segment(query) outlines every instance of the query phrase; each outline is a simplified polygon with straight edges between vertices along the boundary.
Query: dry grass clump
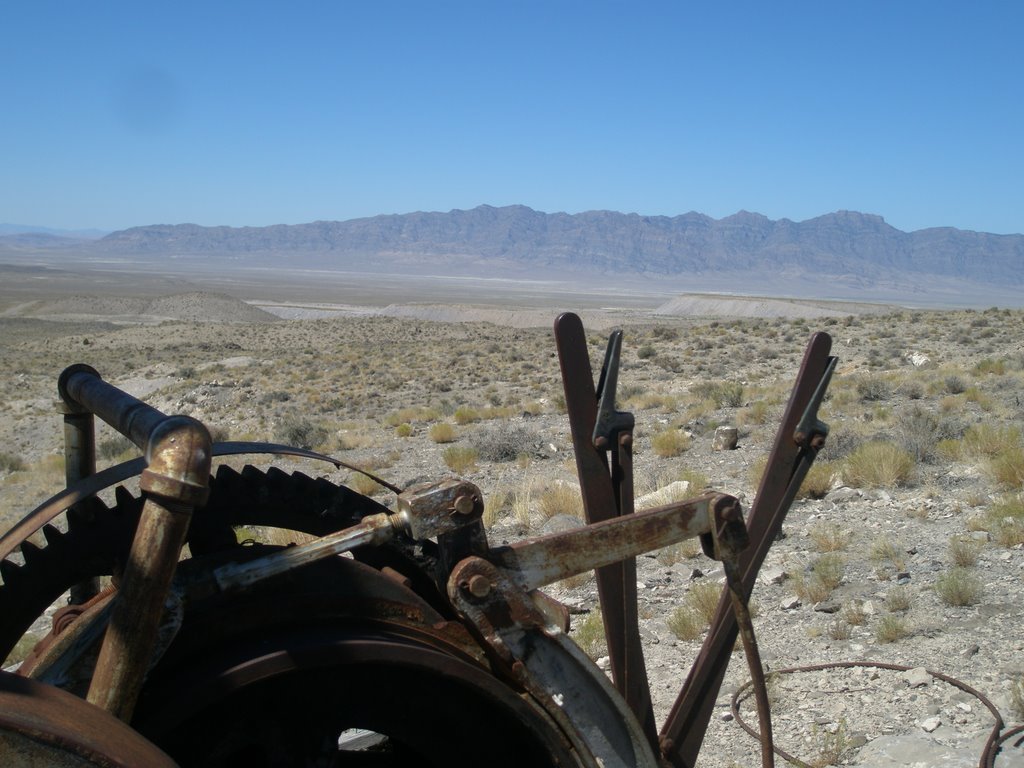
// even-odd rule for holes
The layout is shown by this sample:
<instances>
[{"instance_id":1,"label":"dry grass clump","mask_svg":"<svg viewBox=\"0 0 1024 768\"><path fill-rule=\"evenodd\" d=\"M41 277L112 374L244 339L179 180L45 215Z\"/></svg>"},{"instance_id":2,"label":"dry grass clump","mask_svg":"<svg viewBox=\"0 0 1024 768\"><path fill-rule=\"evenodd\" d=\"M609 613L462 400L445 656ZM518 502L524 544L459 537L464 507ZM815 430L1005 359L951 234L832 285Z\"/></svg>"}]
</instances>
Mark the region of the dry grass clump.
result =
<instances>
[{"instance_id":1,"label":"dry grass clump","mask_svg":"<svg viewBox=\"0 0 1024 768\"><path fill-rule=\"evenodd\" d=\"M842 581L844 564L842 557L834 552L830 552L822 555L815 559L806 573L797 574L793 580L793 588L798 597L806 603L817 603L825 600Z\"/></svg>"},{"instance_id":2,"label":"dry grass clump","mask_svg":"<svg viewBox=\"0 0 1024 768\"><path fill-rule=\"evenodd\" d=\"M457 434L454 426L446 422L441 422L431 425L428 431L428 436L434 443L443 444L455 442L457 439Z\"/></svg>"},{"instance_id":3,"label":"dry grass clump","mask_svg":"<svg viewBox=\"0 0 1024 768\"><path fill-rule=\"evenodd\" d=\"M446 466L454 472L461 475L475 467L478 457L478 453L476 449L471 446L451 445L442 452L442 458Z\"/></svg>"},{"instance_id":4,"label":"dry grass clump","mask_svg":"<svg viewBox=\"0 0 1024 768\"><path fill-rule=\"evenodd\" d=\"M842 609L842 617L845 622L852 626L859 626L864 624L867 619L867 614L864 609L862 601L852 601L844 605Z\"/></svg>"},{"instance_id":5,"label":"dry grass clump","mask_svg":"<svg viewBox=\"0 0 1024 768\"><path fill-rule=\"evenodd\" d=\"M459 406L454 412L452 416L457 425L466 425L481 420L481 414L478 409L467 406Z\"/></svg>"},{"instance_id":6,"label":"dry grass clump","mask_svg":"<svg viewBox=\"0 0 1024 768\"><path fill-rule=\"evenodd\" d=\"M702 551L698 539L691 538L663 548L657 552L657 559L660 564L667 567L682 561L695 558L700 555Z\"/></svg>"},{"instance_id":7,"label":"dry grass clump","mask_svg":"<svg viewBox=\"0 0 1024 768\"><path fill-rule=\"evenodd\" d=\"M970 539L957 536L955 536L950 539L948 547L950 558L955 567L973 567L977 562L978 557L981 550L981 545L977 542Z\"/></svg>"},{"instance_id":8,"label":"dry grass clump","mask_svg":"<svg viewBox=\"0 0 1024 768\"><path fill-rule=\"evenodd\" d=\"M1024 543L1024 499L1020 496L1009 496L1001 499L992 504L986 511L984 515L973 517L968 522L968 527L974 530L985 530L992 534L994 541L1001 546L1008 547L1013 547Z\"/></svg>"},{"instance_id":9,"label":"dry grass clump","mask_svg":"<svg viewBox=\"0 0 1024 768\"><path fill-rule=\"evenodd\" d=\"M538 510L546 519L558 515L569 515L582 518L584 514L582 495L579 487L569 483L557 482L544 488L537 494L536 501Z\"/></svg>"},{"instance_id":10,"label":"dry grass clump","mask_svg":"<svg viewBox=\"0 0 1024 768\"><path fill-rule=\"evenodd\" d=\"M982 582L966 568L955 567L937 577L935 585L935 592L943 602L948 605L958 607L973 605L979 601L982 591Z\"/></svg>"},{"instance_id":11,"label":"dry grass clump","mask_svg":"<svg viewBox=\"0 0 1024 768\"><path fill-rule=\"evenodd\" d=\"M346 485L364 496L371 496L385 489L376 481L366 475L359 473L351 473L346 481Z\"/></svg>"},{"instance_id":12,"label":"dry grass clump","mask_svg":"<svg viewBox=\"0 0 1024 768\"><path fill-rule=\"evenodd\" d=\"M440 413L436 408L420 407L410 407L397 410L390 413L385 417L385 423L387 426L396 427L404 423L437 421L440 417Z\"/></svg>"},{"instance_id":13,"label":"dry grass clump","mask_svg":"<svg viewBox=\"0 0 1024 768\"><path fill-rule=\"evenodd\" d=\"M910 454L891 443L882 441L873 441L860 445L844 461L843 475L845 482L854 487L885 488L906 485L911 478L915 465L914 459Z\"/></svg>"},{"instance_id":14,"label":"dry grass clump","mask_svg":"<svg viewBox=\"0 0 1024 768\"><path fill-rule=\"evenodd\" d=\"M962 440L963 453L969 456L993 458L1005 452L1020 448L1022 444L1022 431L1016 426L981 423L972 426L965 430Z\"/></svg>"},{"instance_id":15,"label":"dry grass clump","mask_svg":"<svg viewBox=\"0 0 1024 768\"><path fill-rule=\"evenodd\" d=\"M681 430L673 428L671 428L652 436L651 441L652 449L657 456L664 458L677 457L690 448L691 441L688 435Z\"/></svg>"},{"instance_id":16,"label":"dry grass clump","mask_svg":"<svg viewBox=\"0 0 1024 768\"><path fill-rule=\"evenodd\" d=\"M1024 447L1016 446L1005 450L991 458L989 464L989 471L995 481L1003 488L1013 490L1024 488Z\"/></svg>"},{"instance_id":17,"label":"dry grass clump","mask_svg":"<svg viewBox=\"0 0 1024 768\"><path fill-rule=\"evenodd\" d=\"M911 589L905 585L896 585L889 589L885 599L887 609L891 612L905 612L911 607L913 595Z\"/></svg>"},{"instance_id":18,"label":"dry grass clump","mask_svg":"<svg viewBox=\"0 0 1024 768\"><path fill-rule=\"evenodd\" d=\"M849 543L850 533L834 523L823 522L814 525L809 531L809 535L817 551L823 553L841 551L845 549Z\"/></svg>"},{"instance_id":19,"label":"dry grass clump","mask_svg":"<svg viewBox=\"0 0 1024 768\"><path fill-rule=\"evenodd\" d=\"M322 425L304 417L292 415L286 415L279 420L275 432L275 440L286 445L293 446L309 450L316 449L324 444L328 436L328 430Z\"/></svg>"},{"instance_id":20,"label":"dry grass clump","mask_svg":"<svg viewBox=\"0 0 1024 768\"><path fill-rule=\"evenodd\" d=\"M722 591L721 585L711 582L701 582L694 585L686 594L683 605L677 607L668 618L667 625L670 631L678 638L682 640L694 640L701 635L709 625L715 613Z\"/></svg>"},{"instance_id":21,"label":"dry grass clump","mask_svg":"<svg viewBox=\"0 0 1024 768\"><path fill-rule=\"evenodd\" d=\"M886 644L893 643L910 635L905 619L901 617L891 614L887 614L880 619L876 627L875 634L876 641L881 644Z\"/></svg>"},{"instance_id":22,"label":"dry grass clump","mask_svg":"<svg viewBox=\"0 0 1024 768\"><path fill-rule=\"evenodd\" d=\"M832 487L836 474L836 470L833 464L829 462L816 462L811 467L804 479L797 494L797 498L822 499L828 494Z\"/></svg>"}]
</instances>

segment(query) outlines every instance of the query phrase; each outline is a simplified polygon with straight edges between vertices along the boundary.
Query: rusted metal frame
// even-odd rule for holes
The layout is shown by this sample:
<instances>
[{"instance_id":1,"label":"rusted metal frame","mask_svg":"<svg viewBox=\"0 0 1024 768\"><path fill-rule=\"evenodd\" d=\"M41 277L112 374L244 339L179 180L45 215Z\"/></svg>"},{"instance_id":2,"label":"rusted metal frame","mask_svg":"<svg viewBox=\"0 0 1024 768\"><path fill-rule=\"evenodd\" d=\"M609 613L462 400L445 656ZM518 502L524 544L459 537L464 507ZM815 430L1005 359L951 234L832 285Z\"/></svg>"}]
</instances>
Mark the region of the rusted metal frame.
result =
<instances>
[{"instance_id":1,"label":"rusted metal frame","mask_svg":"<svg viewBox=\"0 0 1024 768\"><path fill-rule=\"evenodd\" d=\"M598 391L594 386L582 321L574 313L564 313L555 319L554 330L586 521L594 523L617 517L623 500L614 485L605 451L595 445L601 435L595 435L598 419ZM652 745L656 744L657 730L636 615L637 608L636 564L633 557L605 566L595 571L614 684L635 714ZM615 347L622 342L620 334L610 340L599 381L600 393L606 395L613 392L617 375ZM610 400L614 408L614 394Z\"/></svg>"},{"instance_id":2,"label":"rusted metal frame","mask_svg":"<svg viewBox=\"0 0 1024 768\"><path fill-rule=\"evenodd\" d=\"M58 409L63 414L64 430L64 450L66 487L70 487L96 473L95 419L89 410L74 402L69 402L62 398L58 403ZM98 578L92 578L72 586L70 592L70 605L80 605L86 603L100 591L100 582ZM85 503L71 507L68 511L69 520L78 517L88 520L90 512Z\"/></svg>"},{"instance_id":3,"label":"rusted metal frame","mask_svg":"<svg viewBox=\"0 0 1024 768\"><path fill-rule=\"evenodd\" d=\"M726 586L747 661L755 696L760 729L759 734L763 768L774 768L774 749L770 708L764 671L749 608L749 594L744 590L740 565L741 554L749 545L749 537L738 505L732 505L725 500L713 506L710 538L714 558L722 563L726 579Z\"/></svg>"},{"instance_id":4,"label":"rusted metal frame","mask_svg":"<svg viewBox=\"0 0 1024 768\"><path fill-rule=\"evenodd\" d=\"M97 415L144 450L147 467L142 473L140 486L146 498L112 612L86 700L125 721L129 721L151 660L170 585L187 532L193 509L208 498L212 442L208 430L197 420L183 416L169 416L102 380L98 373L88 366L76 365L64 370L57 384L63 402Z\"/></svg>"},{"instance_id":5,"label":"rusted metal frame","mask_svg":"<svg viewBox=\"0 0 1024 768\"><path fill-rule=\"evenodd\" d=\"M487 560L506 571L510 581L525 592L592 570L691 538L708 534L712 529L710 509L721 506L738 509L738 502L734 497L716 493L708 493L695 498L645 510L634 514L610 519L572 530L536 537L490 550Z\"/></svg>"},{"instance_id":6,"label":"rusted metal frame","mask_svg":"<svg viewBox=\"0 0 1024 768\"><path fill-rule=\"evenodd\" d=\"M753 545L744 552L740 562L744 597L749 595L768 550L780 530L787 511L821 444L811 436L798 443L796 436L797 426L810 423L807 417L810 406L824 397L824 388L836 362L829 355L832 339L827 333L814 333L809 341L747 522L748 534ZM728 595L723 593L707 636L661 731L660 742L662 755L674 768L692 768L696 761L737 636L737 627Z\"/></svg>"},{"instance_id":7,"label":"rusted metal frame","mask_svg":"<svg viewBox=\"0 0 1024 768\"><path fill-rule=\"evenodd\" d=\"M550 623L526 593L510 579L506 571L479 557L469 557L455 568L448 583L448 595L454 607L473 625L496 654L506 671L553 719L572 744L579 765L588 768L657 768L658 763L648 739L622 698L615 694L608 679L565 633Z\"/></svg>"}]
</instances>

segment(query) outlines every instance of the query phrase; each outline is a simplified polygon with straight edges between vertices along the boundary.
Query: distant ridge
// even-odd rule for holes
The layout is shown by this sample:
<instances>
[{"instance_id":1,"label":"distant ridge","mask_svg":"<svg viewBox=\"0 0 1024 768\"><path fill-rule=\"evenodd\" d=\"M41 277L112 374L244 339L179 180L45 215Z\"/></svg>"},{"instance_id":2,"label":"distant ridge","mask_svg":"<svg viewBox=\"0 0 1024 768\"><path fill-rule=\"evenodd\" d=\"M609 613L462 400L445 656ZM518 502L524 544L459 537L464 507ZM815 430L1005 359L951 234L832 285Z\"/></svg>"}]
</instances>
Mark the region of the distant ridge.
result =
<instances>
[{"instance_id":1,"label":"distant ridge","mask_svg":"<svg viewBox=\"0 0 1024 768\"><path fill-rule=\"evenodd\" d=\"M493 207L484 205L470 210L386 215L345 221L259 227L205 227L191 224L142 226L112 233L90 245L90 251L137 255L286 257L288 265L313 264L341 269L446 268L456 265L468 270L513 267L628 274L665 275L752 272L830 275L849 281L875 281L893 274L921 274L1000 284L1024 282L1024 236L990 234L947 228L931 228L908 233L893 228L880 216L845 210L798 222L742 211L719 220L694 212L672 217L593 211L578 214L542 213L524 206Z\"/></svg>"}]
</instances>

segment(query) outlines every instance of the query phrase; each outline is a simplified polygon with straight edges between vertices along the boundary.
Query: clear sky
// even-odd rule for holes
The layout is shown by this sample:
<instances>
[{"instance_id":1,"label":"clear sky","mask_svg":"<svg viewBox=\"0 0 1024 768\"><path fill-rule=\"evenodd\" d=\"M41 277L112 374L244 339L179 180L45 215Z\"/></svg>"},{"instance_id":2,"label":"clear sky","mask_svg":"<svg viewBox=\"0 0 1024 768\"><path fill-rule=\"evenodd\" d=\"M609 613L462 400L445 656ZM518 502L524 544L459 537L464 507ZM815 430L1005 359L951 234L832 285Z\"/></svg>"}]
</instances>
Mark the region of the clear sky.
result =
<instances>
[{"instance_id":1,"label":"clear sky","mask_svg":"<svg viewBox=\"0 0 1024 768\"><path fill-rule=\"evenodd\" d=\"M509 1L191 2L7 0L0 7L0 222L57 227L114 229L154 223L261 225L516 203L547 212L603 209L671 216L694 210L719 218L743 209L799 221L843 208L878 214L902 230L947 226L1003 233L1024 231L1024 3L887 0L883 2L609 2Z\"/></svg>"}]
</instances>

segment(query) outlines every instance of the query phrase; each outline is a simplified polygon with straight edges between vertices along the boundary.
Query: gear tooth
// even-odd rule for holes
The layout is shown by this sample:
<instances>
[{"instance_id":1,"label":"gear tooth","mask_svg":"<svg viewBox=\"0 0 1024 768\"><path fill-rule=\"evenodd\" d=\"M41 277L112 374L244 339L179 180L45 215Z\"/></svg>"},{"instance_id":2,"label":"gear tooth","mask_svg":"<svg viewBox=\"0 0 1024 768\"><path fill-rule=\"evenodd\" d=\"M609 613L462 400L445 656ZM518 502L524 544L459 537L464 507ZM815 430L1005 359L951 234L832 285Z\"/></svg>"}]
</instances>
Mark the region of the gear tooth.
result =
<instances>
[{"instance_id":1,"label":"gear tooth","mask_svg":"<svg viewBox=\"0 0 1024 768\"><path fill-rule=\"evenodd\" d=\"M216 476L216 481L220 483L228 483L235 482L240 476L238 472L232 467L226 464L222 464L217 467Z\"/></svg>"},{"instance_id":2,"label":"gear tooth","mask_svg":"<svg viewBox=\"0 0 1024 768\"><path fill-rule=\"evenodd\" d=\"M266 481L268 486L275 487L279 487L286 484L291 481L291 476L287 473L275 466L271 466L266 473Z\"/></svg>"},{"instance_id":3,"label":"gear tooth","mask_svg":"<svg viewBox=\"0 0 1024 768\"><path fill-rule=\"evenodd\" d=\"M265 476L261 470L254 466L250 465L246 465L242 470L241 477L244 485L247 487L251 485L261 484L264 482Z\"/></svg>"},{"instance_id":4,"label":"gear tooth","mask_svg":"<svg viewBox=\"0 0 1024 768\"><path fill-rule=\"evenodd\" d=\"M53 525L48 524L43 526L42 531L43 534L48 546L53 547L59 547L63 543L64 535Z\"/></svg>"},{"instance_id":5,"label":"gear tooth","mask_svg":"<svg viewBox=\"0 0 1024 768\"><path fill-rule=\"evenodd\" d=\"M38 561L42 557L42 552L40 548L29 541L26 541L21 544L20 549L26 564L30 565Z\"/></svg>"},{"instance_id":6,"label":"gear tooth","mask_svg":"<svg viewBox=\"0 0 1024 768\"><path fill-rule=\"evenodd\" d=\"M115 488L115 499L117 508L125 507L131 504L135 501L135 498L131 492L125 487L120 485Z\"/></svg>"},{"instance_id":7,"label":"gear tooth","mask_svg":"<svg viewBox=\"0 0 1024 768\"><path fill-rule=\"evenodd\" d=\"M5 585L10 585L17 581L20 575L21 567L7 560L0 561L0 577Z\"/></svg>"}]
</instances>

